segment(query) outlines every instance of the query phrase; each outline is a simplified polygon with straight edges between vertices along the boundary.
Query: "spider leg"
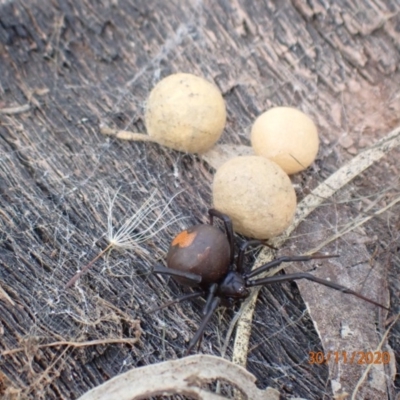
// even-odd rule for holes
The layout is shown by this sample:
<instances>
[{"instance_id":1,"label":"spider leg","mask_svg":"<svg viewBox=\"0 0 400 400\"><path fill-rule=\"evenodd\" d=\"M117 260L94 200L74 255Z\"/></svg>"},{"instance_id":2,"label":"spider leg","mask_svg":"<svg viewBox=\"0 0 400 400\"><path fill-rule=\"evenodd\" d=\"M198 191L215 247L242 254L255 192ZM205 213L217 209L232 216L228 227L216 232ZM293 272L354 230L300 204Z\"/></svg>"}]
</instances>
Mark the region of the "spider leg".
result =
<instances>
[{"instance_id":1,"label":"spider leg","mask_svg":"<svg viewBox=\"0 0 400 400\"><path fill-rule=\"evenodd\" d=\"M174 269L164 267L162 264L156 264L152 269L152 273L155 274L167 275L185 278L188 282L188 284L193 284L193 285L201 283L202 277L199 275L193 273L181 271Z\"/></svg>"},{"instance_id":2,"label":"spider leg","mask_svg":"<svg viewBox=\"0 0 400 400\"><path fill-rule=\"evenodd\" d=\"M174 304L180 303L186 300L192 299L200 296L204 294L204 291L196 291L196 292L188 294L183 295L176 298L163 304L160 306L152 309L148 311L149 314L158 311L167 307Z\"/></svg>"},{"instance_id":3,"label":"spider leg","mask_svg":"<svg viewBox=\"0 0 400 400\"><path fill-rule=\"evenodd\" d=\"M336 283L326 280L318 278L308 273L292 273L294 274L282 275L278 275L270 277L247 281L246 286L250 287L254 286L271 284L272 283L277 283L290 281L294 281L300 279L306 279L323 285L342 292L353 295L365 301L387 310L388 308L364 296L359 293L352 290Z\"/></svg>"},{"instance_id":4,"label":"spider leg","mask_svg":"<svg viewBox=\"0 0 400 400\"><path fill-rule=\"evenodd\" d=\"M211 306L212 302L215 297L215 294L218 288L218 284L216 283L210 285L206 301L206 303L203 309L202 314L203 316L207 314Z\"/></svg>"},{"instance_id":5,"label":"spider leg","mask_svg":"<svg viewBox=\"0 0 400 400\"><path fill-rule=\"evenodd\" d=\"M254 239L255 240L250 240L243 243L241 245L238 252L238 256L236 262L236 268L237 272L242 273L243 271L243 267L244 255L248 247L255 247L261 245L268 247L274 250L278 249L274 247L266 242L266 240L262 240Z\"/></svg>"},{"instance_id":6,"label":"spider leg","mask_svg":"<svg viewBox=\"0 0 400 400\"><path fill-rule=\"evenodd\" d=\"M222 213L214 209L209 209L208 212L209 212L210 220L210 225L213 225L213 218L215 217L221 219L224 223L224 224L230 247L230 263L231 267L233 265L234 253L234 236L232 222L231 218L225 214Z\"/></svg>"},{"instance_id":7,"label":"spider leg","mask_svg":"<svg viewBox=\"0 0 400 400\"><path fill-rule=\"evenodd\" d=\"M206 315L203 318L199 327L197 331L191 340L189 344L186 352L185 355L188 355L191 351L196 345L197 342L199 342L202 336L206 326L210 319L213 314L220 303L221 299L218 297L214 297L211 303Z\"/></svg>"},{"instance_id":8,"label":"spider leg","mask_svg":"<svg viewBox=\"0 0 400 400\"><path fill-rule=\"evenodd\" d=\"M339 257L339 255L327 255L319 253L316 253L312 255L300 256L285 256L277 258L266 264L250 272L243 275L245 279L251 278L272 268L279 265L284 262L289 262L308 261L314 259L319 259L332 258Z\"/></svg>"}]
</instances>

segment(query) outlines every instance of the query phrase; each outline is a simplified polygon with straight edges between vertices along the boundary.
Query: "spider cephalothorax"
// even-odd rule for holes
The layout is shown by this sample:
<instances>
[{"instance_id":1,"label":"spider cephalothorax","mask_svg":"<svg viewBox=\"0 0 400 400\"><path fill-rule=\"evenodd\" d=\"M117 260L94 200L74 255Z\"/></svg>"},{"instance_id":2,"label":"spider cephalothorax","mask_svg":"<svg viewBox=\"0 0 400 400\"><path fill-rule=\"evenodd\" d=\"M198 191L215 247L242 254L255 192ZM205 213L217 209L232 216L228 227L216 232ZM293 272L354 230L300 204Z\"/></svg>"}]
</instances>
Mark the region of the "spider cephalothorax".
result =
<instances>
[{"instance_id":1,"label":"spider cephalothorax","mask_svg":"<svg viewBox=\"0 0 400 400\"><path fill-rule=\"evenodd\" d=\"M155 311L179 302L204 295L206 296L206 303L203 309L203 319L196 333L190 342L187 350L188 354L199 341L208 322L217 307L221 305L229 307L249 296L249 287L261 285L305 279L312 281L357 297L378 306L386 309L386 307L354 291L336 283L318 278L311 274L302 272L284 275L277 275L265 278L252 279L258 275L284 262L301 261L337 257L339 255L325 255L320 253L303 256L286 256L278 258L246 274L243 270L244 255L247 248L262 245L270 246L263 240L252 240L244 242L240 247L235 261L234 235L230 217L213 209L209 209L210 225L202 224L193 226L179 233L173 240L170 246L167 257L167 268L158 263L153 269L153 273L169 275L182 284L198 288L194 292L179 297L152 311ZM221 218L224 223L226 231L226 235L213 225L213 217Z\"/></svg>"}]
</instances>

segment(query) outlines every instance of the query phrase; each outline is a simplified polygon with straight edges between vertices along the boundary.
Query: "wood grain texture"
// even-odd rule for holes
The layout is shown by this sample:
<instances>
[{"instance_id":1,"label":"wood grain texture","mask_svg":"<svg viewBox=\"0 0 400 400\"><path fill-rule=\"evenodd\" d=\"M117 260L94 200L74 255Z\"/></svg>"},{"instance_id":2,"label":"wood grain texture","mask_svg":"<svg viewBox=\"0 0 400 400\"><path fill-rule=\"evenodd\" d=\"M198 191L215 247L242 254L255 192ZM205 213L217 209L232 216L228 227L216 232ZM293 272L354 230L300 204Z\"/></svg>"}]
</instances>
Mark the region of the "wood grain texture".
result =
<instances>
[{"instance_id":1,"label":"wood grain texture","mask_svg":"<svg viewBox=\"0 0 400 400\"><path fill-rule=\"evenodd\" d=\"M148 310L175 296L183 289L168 279L149 275L151 265L164 259L170 239L184 226L207 221L206 209L211 205L211 184L214 171L197 157L165 149L156 144L120 142L100 134L100 124L122 130L144 132L143 115L147 94L159 79L173 72L191 72L219 85L227 105L228 121L221 143L248 146L251 123L260 113L274 105L295 106L311 116L319 128L322 146L316 163L308 170L293 177L299 199L356 154L400 123L400 51L400 6L398 0L331 1L208 1L48 0L4 1L0 1L0 109L6 110L0 117L0 352L22 347L26 351L0 357L0 393L11 398L19 393L23 398L71 399L131 368L180 357L200 320L201 300L149 315ZM263 291L257 303L247 369L257 377L260 389L271 385L284 395L314 399L332 399L332 379L336 372L308 362L308 351L323 351L322 343L296 286L278 285ZM293 254L305 249L303 241L316 244L329 228L390 201L399 190L399 151L393 151L386 159L363 174L315 215L294 235L288 251ZM74 289L63 292L64 284L106 245L108 198L119 190L112 215L115 226L136 210L156 187L161 205L179 192L162 221L167 222L173 215L187 217L129 252L112 252L87 274ZM339 243L344 262L356 267L361 262L367 262L389 288L393 313L399 310L399 206ZM216 315L207 329L201 351L217 356L233 312ZM66 346L41 348L41 344L66 341L81 342L135 337L140 319L141 344L114 343L80 348ZM399 377L387 368L379 385L381 398L394 399L400 385ZM389 339L399 361L400 325L395 325ZM343 391L350 392L356 383L353 379L340 381ZM377 398L367 385L360 396ZM376 317L378 337L384 329L384 321ZM138 232L151 224L151 214L138 228Z\"/></svg>"}]
</instances>

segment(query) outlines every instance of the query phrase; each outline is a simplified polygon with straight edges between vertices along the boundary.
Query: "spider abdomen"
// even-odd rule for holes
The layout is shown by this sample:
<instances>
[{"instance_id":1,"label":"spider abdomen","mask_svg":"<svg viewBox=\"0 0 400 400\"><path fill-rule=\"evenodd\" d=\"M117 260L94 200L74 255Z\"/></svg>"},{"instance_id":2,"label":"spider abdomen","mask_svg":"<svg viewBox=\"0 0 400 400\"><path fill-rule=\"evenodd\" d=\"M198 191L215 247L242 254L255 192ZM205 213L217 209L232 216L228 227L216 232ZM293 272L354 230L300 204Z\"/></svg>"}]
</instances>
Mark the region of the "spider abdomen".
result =
<instances>
[{"instance_id":1,"label":"spider abdomen","mask_svg":"<svg viewBox=\"0 0 400 400\"><path fill-rule=\"evenodd\" d=\"M179 233L173 240L170 246L167 257L167 262L168 268L200 275L202 278L201 284L207 284L217 282L225 276L229 269L230 257L230 245L225 235L219 229L209 225L200 224L189 228ZM182 284L191 285L185 278L177 277L173 277Z\"/></svg>"}]
</instances>

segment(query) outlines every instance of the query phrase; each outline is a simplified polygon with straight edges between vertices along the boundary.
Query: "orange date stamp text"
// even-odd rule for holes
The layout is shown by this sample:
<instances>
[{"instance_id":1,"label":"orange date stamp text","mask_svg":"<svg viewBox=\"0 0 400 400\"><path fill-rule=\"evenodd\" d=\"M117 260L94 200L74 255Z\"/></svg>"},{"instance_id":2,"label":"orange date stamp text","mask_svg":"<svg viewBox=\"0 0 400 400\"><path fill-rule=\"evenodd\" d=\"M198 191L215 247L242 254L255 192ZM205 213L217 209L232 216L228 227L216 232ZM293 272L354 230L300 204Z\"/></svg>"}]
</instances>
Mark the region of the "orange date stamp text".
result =
<instances>
[{"instance_id":1,"label":"orange date stamp text","mask_svg":"<svg viewBox=\"0 0 400 400\"><path fill-rule=\"evenodd\" d=\"M376 351L330 351L326 353L322 352L315 352L311 351L309 354L309 364L326 364L330 362L348 364L368 365L371 364L389 364L390 360L390 355L388 352Z\"/></svg>"}]
</instances>

